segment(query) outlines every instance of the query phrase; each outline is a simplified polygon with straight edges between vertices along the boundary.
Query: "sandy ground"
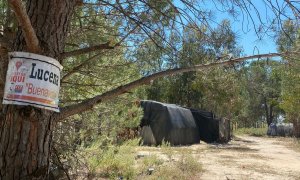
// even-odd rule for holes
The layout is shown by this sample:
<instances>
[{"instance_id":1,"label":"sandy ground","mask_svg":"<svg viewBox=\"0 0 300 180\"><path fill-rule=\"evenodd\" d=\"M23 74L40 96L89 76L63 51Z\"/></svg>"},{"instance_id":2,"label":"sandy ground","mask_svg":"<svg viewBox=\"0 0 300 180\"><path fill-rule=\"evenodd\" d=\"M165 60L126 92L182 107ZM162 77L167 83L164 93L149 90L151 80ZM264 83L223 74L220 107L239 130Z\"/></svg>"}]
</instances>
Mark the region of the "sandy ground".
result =
<instances>
[{"instance_id":1,"label":"sandy ground","mask_svg":"<svg viewBox=\"0 0 300 180\"><path fill-rule=\"evenodd\" d=\"M196 145L172 148L175 151L182 149L190 153L202 164L203 172L196 175L193 179L212 180L289 180L300 180L300 152L292 149L291 146L292 139L263 137L239 136L227 144L223 145L219 144L209 144L201 143ZM139 152L143 154L154 154L158 155L163 159L168 159L160 148L151 147Z\"/></svg>"},{"instance_id":2,"label":"sandy ground","mask_svg":"<svg viewBox=\"0 0 300 180\"><path fill-rule=\"evenodd\" d=\"M203 165L204 172L200 175L200 179L209 180L230 180L250 179L279 180L291 179L300 180L300 153L288 147L288 143L284 141L284 139L260 137L241 136L236 138L226 145L211 145L207 144L208 148L201 147L204 145L194 145L190 148L200 149L198 148L205 150L200 154L196 153L196 156Z\"/></svg>"}]
</instances>

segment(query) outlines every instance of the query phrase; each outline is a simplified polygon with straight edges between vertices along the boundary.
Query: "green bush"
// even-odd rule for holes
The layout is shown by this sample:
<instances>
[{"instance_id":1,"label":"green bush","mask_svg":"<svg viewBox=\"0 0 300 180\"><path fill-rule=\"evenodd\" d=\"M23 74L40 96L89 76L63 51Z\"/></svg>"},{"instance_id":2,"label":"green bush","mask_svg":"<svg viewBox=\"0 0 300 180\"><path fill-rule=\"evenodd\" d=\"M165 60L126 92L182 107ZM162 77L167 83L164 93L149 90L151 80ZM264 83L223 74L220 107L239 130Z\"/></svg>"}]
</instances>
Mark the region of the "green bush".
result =
<instances>
[{"instance_id":1,"label":"green bush","mask_svg":"<svg viewBox=\"0 0 300 180\"><path fill-rule=\"evenodd\" d=\"M135 148L138 144L139 140L135 139L126 142L119 146L107 146L106 149L101 150L100 148L96 148L90 149L92 155L88 158L88 162L90 170L93 175L105 178L115 179L118 177L122 177L126 179L132 179L137 176L137 172L134 166L135 162Z\"/></svg>"},{"instance_id":2,"label":"green bush","mask_svg":"<svg viewBox=\"0 0 300 180\"><path fill-rule=\"evenodd\" d=\"M263 128L242 128L236 129L233 133L236 135L241 135L246 134L248 135L261 137L262 136L266 136L267 132L268 127L267 129L267 127Z\"/></svg>"}]
</instances>

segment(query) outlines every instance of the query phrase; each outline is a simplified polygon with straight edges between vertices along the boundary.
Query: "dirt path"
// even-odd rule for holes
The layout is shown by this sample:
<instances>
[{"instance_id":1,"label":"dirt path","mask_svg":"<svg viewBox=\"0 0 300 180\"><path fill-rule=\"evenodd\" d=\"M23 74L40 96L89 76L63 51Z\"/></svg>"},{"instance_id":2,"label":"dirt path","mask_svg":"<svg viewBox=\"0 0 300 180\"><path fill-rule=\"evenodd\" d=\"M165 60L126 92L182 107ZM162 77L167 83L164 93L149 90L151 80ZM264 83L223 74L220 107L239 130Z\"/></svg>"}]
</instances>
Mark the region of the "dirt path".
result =
<instances>
[{"instance_id":1,"label":"dirt path","mask_svg":"<svg viewBox=\"0 0 300 180\"><path fill-rule=\"evenodd\" d=\"M203 150L202 153L198 153L194 154L203 165L204 172L201 174L200 179L209 180L224 180L232 179L239 180L243 179L247 180L249 179L280 180L291 179L295 180L300 179L300 153L293 150L287 147L287 144L283 139L243 136L237 138L229 143L228 145L209 145L211 144L203 145L204 144L190 146L195 150Z\"/></svg>"}]
</instances>

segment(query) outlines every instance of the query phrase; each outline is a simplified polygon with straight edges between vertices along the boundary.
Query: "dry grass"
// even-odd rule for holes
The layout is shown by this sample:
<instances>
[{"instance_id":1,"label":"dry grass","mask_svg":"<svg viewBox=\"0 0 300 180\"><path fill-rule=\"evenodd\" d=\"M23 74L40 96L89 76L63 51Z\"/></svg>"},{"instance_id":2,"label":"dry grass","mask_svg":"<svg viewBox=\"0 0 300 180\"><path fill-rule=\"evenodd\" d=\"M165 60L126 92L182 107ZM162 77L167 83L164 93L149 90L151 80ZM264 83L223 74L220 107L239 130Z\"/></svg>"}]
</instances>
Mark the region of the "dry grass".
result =
<instances>
[{"instance_id":1,"label":"dry grass","mask_svg":"<svg viewBox=\"0 0 300 180\"><path fill-rule=\"evenodd\" d=\"M277 138L288 147L293 149L294 150L298 152L300 152L300 138L294 138L280 137L282 138Z\"/></svg>"},{"instance_id":2,"label":"dry grass","mask_svg":"<svg viewBox=\"0 0 300 180\"><path fill-rule=\"evenodd\" d=\"M205 144L189 146L180 146L176 147L165 144L156 147L140 146L133 144L126 144L117 148L110 149L104 154L99 153L102 156L96 159L91 159L90 163L94 166L95 179L105 178L106 179L117 179L121 177L124 179L163 179L199 179L211 171L210 166L217 166L222 172L225 167L227 174L224 174L227 179L249 179L249 177L255 177L259 178L266 177L280 177L284 176L296 179L300 179L295 173L290 175L288 171L283 170L276 172L271 165L268 166L267 162L272 159L262 155L257 149L260 144L254 137L251 138L238 138L227 144ZM273 138L273 141L300 151L300 143L299 139L287 138ZM261 141L267 140L271 138L263 137ZM218 177L214 172L210 175ZM240 170L238 173L235 169ZM283 175L278 173L283 173Z\"/></svg>"},{"instance_id":3,"label":"dry grass","mask_svg":"<svg viewBox=\"0 0 300 180\"><path fill-rule=\"evenodd\" d=\"M187 180L195 178L196 175L201 173L203 171L202 166L202 164L197 161L193 156L189 155L181 155L181 157L177 160L172 161L174 162L166 162L162 165L157 168L151 176L145 177L143 178L146 179L159 179L166 180L171 179L169 180L176 179L185 179Z\"/></svg>"},{"instance_id":4,"label":"dry grass","mask_svg":"<svg viewBox=\"0 0 300 180\"><path fill-rule=\"evenodd\" d=\"M94 155L87 158L88 160L91 177L95 179L121 179L119 178L128 179L193 179L194 175L202 173L202 164L197 161L192 154L196 154L195 150L188 147L172 147L168 144L164 144L159 147L139 147L136 142L130 142L118 147L112 147L102 151L97 148L90 149ZM198 154L201 151L197 151Z\"/></svg>"},{"instance_id":5,"label":"dry grass","mask_svg":"<svg viewBox=\"0 0 300 180\"><path fill-rule=\"evenodd\" d=\"M258 172L264 174L272 174L274 175L279 173L271 167L264 164L260 164L256 163L258 164L245 164L241 167L243 168L247 168L246 169L254 172Z\"/></svg>"},{"instance_id":6,"label":"dry grass","mask_svg":"<svg viewBox=\"0 0 300 180\"><path fill-rule=\"evenodd\" d=\"M158 147L141 147L144 153L148 151L152 155L148 157L146 156L140 159L138 163L143 170L141 174L136 179L160 179L164 180L173 179L193 179L197 174L201 174L202 171L203 173L202 164L192 155L201 152L196 149L191 148L186 146L173 147L166 143ZM155 170L151 173L149 173L149 168L153 168Z\"/></svg>"}]
</instances>

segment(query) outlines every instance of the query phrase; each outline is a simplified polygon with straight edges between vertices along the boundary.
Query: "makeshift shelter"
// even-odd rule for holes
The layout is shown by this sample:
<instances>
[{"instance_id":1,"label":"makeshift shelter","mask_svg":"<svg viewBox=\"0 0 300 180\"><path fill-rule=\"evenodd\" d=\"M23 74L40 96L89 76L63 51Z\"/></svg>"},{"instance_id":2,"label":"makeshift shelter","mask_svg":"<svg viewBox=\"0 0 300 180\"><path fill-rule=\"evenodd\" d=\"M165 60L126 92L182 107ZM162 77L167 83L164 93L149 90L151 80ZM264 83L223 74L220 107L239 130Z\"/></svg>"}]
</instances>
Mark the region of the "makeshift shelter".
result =
<instances>
[{"instance_id":1,"label":"makeshift shelter","mask_svg":"<svg viewBox=\"0 0 300 180\"><path fill-rule=\"evenodd\" d=\"M282 123L274 124L276 123L271 123L268 128L267 135L272 136L293 136L293 128L294 128L292 123Z\"/></svg>"},{"instance_id":2,"label":"makeshift shelter","mask_svg":"<svg viewBox=\"0 0 300 180\"><path fill-rule=\"evenodd\" d=\"M141 101L141 105L144 111L144 115L141 122L142 130L141 134L144 144L151 145L156 144L154 145L160 144L164 141L168 142L173 145L183 145L196 143L200 143L199 129L194 120L192 112L188 109L184 108L171 104L167 104L154 101Z\"/></svg>"},{"instance_id":3,"label":"makeshift shelter","mask_svg":"<svg viewBox=\"0 0 300 180\"><path fill-rule=\"evenodd\" d=\"M229 120L223 119L216 119L213 113L194 109L190 109L181 107L173 104L167 104L159 102L153 101L148 101L144 100L146 101L141 101L141 106L144 111L144 115L141 124L142 129L141 134L142 139L144 144L149 145L156 145L161 144L163 140L169 142L173 145L184 145L189 144L198 143L202 140L208 143L215 142L228 142L230 139L230 126Z\"/></svg>"},{"instance_id":4,"label":"makeshift shelter","mask_svg":"<svg viewBox=\"0 0 300 180\"><path fill-rule=\"evenodd\" d=\"M219 138L219 119L215 119L213 113L200 110L192 109L189 110L191 111L199 130L200 139L208 143L214 142L218 140Z\"/></svg>"}]
</instances>

